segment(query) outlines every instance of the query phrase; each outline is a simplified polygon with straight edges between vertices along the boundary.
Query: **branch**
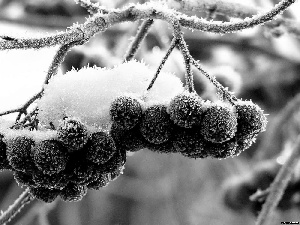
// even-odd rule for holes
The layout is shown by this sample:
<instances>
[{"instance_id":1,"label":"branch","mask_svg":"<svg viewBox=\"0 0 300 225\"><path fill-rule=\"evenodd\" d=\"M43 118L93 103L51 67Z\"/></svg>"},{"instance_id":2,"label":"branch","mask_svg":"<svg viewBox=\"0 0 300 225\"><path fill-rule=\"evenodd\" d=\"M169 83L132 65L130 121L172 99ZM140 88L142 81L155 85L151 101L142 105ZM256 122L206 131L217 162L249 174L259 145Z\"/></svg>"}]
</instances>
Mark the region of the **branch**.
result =
<instances>
[{"instance_id":1,"label":"branch","mask_svg":"<svg viewBox=\"0 0 300 225\"><path fill-rule=\"evenodd\" d=\"M156 72L147 89L148 92L152 87L156 80L161 70L166 62L166 61L175 47L176 47L177 41L177 39L175 38L173 38L169 47L166 54L163 58Z\"/></svg>"},{"instance_id":2,"label":"branch","mask_svg":"<svg viewBox=\"0 0 300 225\"><path fill-rule=\"evenodd\" d=\"M189 29L222 34L234 32L253 27L257 25L266 23L267 21L271 21L275 16L281 13L297 0L283 0L267 13L258 15L240 22L226 22L222 23L216 22L209 22L203 19L200 19L196 17L188 17L187 15L180 13L158 4L157 2L153 2L137 5L131 5L121 10L116 10L106 14L97 13L92 17L87 19L87 20L84 24L72 26L70 30L41 38L30 38L7 41L6 40L0 41L0 50L11 49L22 49L33 48L37 49L57 45L61 45L76 41L88 40L97 33L105 31L109 27L122 22L131 22L144 19L159 19L164 20L171 24L175 21L179 21L180 25Z\"/></svg>"},{"instance_id":3,"label":"branch","mask_svg":"<svg viewBox=\"0 0 300 225\"><path fill-rule=\"evenodd\" d=\"M6 211L1 214L0 219L0 224L3 225L4 225L9 222L15 217L26 204L30 203L33 199L29 192L29 189L26 189L15 201Z\"/></svg>"},{"instance_id":4,"label":"branch","mask_svg":"<svg viewBox=\"0 0 300 225\"><path fill-rule=\"evenodd\" d=\"M75 3L78 4L84 8L91 14L95 14L99 12L103 13L104 14L109 13L109 10L106 9L106 7L101 7L99 3L93 3L89 1L91 0L75 0Z\"/></svg>"},{"instance_id":5,"label":"branch","mask_svg":"<svg viewBox=\"0 0 300 225\"><path fill-rule=\"evenodd\" d=\"M125 55L124 60L125 61L130 61L134 56L139 48L141 43L147 34L149 30L149 29L153 23L154 22L153 19L148 19L143 22L139 28L137 33L135 37L129 46L129 47Z\"/></svg>"},{"instance_id":6,"label":"branch","mask_svg":"<svg viewBox=\"0 0 300 225\"><path fill-rule=\"evenodd\" d=\"M291 154L276 176L274 181L271 185L270 188L270 192L262 209L262 210L259 215L257 220L256 225L266 225L269 218L281 199L287 186L289 181L290 181L296 166L299 161L300 157L300 135L299 135L296 141L295 145Z\"/></svg>"}]
</instances>

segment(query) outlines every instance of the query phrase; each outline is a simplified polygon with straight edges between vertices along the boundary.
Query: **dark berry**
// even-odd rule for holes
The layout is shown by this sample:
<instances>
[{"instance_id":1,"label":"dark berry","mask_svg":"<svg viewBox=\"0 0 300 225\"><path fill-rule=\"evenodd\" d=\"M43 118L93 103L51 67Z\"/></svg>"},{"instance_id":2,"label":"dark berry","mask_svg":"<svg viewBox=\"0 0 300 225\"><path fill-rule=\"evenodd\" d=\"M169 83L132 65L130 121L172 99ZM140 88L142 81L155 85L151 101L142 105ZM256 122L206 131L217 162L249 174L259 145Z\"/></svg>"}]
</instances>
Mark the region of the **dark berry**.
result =
<instances>
[{"instance_id":1,"label":"dark berry","mask_svg":"<svg viewBox=\"0 0 300 225\"><path fill-rule=\"evenodd\" d=\"M195 93L184 93L176 96L172 99L168 108L170 115L171 120L173 120L176 125L187 128L190 128L196 125L200 125L201 120L204 110L204 105L203 107L204 101Z\"/></svg>"},{"instance_id":2,"label":"dark berry","mask_svg":"<svg viewBox=\"0 0 300 225\"><path fill-rule=\"evenodd\" d=\"M223 105L213 104L209 106L209 107L205 113L201 125L201 133L205 139L212 142L219 143L224 142L234 137L236 130L237 124L237 120L236 115L230 108Z\"/></svg>"},{"instance_id":3,"label":"dark berry","mask_svg":"<svg viewBox=\"0 0 300 225\"><path fill-rule=\"evenodd\" d=\"M267 122L267 119L262 109L251 101L242 101L240 100L236 102L237 122L238 123L237 128L237 132L236 134L239 139L244 138L250 135L257 134L265 130Z\"/></svg>"},{"instance_id":4,"label":"dark berry","mask_svg":"<svg viewBox=\"0 0 300 225\"><path fill-rule=\"evenodd\" d=\"M126 162L126 153L124 150L120 149L119 148L115 155L109 160L105 163L101 165L99 165L97 169L103 174L104 173L111 173L117 171L119 168L124 166Z\"/></svg>"},{"instance_id":5,"label":"dark berry","mask_svg":"<svg viewBox=\"0 0 300 225\"><path fill-rule=\"evenodd\" d=\"M23 186L23 185L27 186L31 186L32 187L36 186L35 182L34 182L32 173L27 173L19 171L14 171L13 176L14 174L14 178L18 184L18 185Z\"/></svg>"},{"instance_id":6,"label":"dark berry","mask_svg":"<svg viewBox=\"0 0 300 225\"><path fill-rule=\"evenodd\" d=\"M57 173L65 169L68 159L68 155L64 146L60 141L54 140L44 140L37 144L34 148L34 160L36 165L40 170L49 175L51 175Z\"/></svg>"},{"instance_id":7,"label":"dark berry","mask_svg":"<svg viewBox=\"0 0 300 225\"><path fill-rule=\"evenodd\" d=\"M51 175L45 174L41 171L37 171L33 173L33 180L34 182L37 186L52 189L61 189L65 187L69 181L67 175L66 175L63 170L62 172Z\"/></svg>"},{"instance_id":8,"label":"dark berry","mask_svg":"<svg viewBox=\"0 0 300 225\"><path fill-rule=\"evenodd\" d=\"M144 148L146 142L143 137L140 131L138 126L128 130L125 130L121 128L114 123L113 123L111 127L110 133L115 143L117 148L122 150L127 151L133 152L138 151Z\"/></svg>"},{"instance_id":9,"label":"dark berry","mask_svg":"<svg viewBox=\"0 0 300 225\"><path fill-rule=\"evenodd\" d=\"M249 148L255 141L256 139L256 135L252 135L242 138L238 139L237 142L237 147L234 153L234 156L237 156L245 150Z\"/></svg>"},{"instance_id":10,"label":"dark berry","mask_svg":"<svg viewBox=\"0 0 300 225\"><path fill-rule=\"evenodd\" d=\"M110 173L105 173L107 174L102 174L98 179L88 184L87 187L90 189L98 190L101 189L101 188L106 186L110 181Z\"/></svg>"},{"instance_id":11,"label":"dark berry","mask_svg":"<svg viewBox=\"0 0 300 225\"><path fill-rule=\"evenodd\" d=\"M114 141L110 135L104 132L95 132L90 135L87 144L85 148L87 159L93 162L98 164L102 164L106 162L115 154L116 150L115 142Z\"/></svg>"},{"instance_id":12,"label":"dark berry","mask_svg":"<svg viewBox=\"0 0 300 225\"><path fill-rule=\"evenodd\" d=\"M32 149L33 148L35 144L34 140L28 137L24 136L18 136L8 141L7 148L7 157L10 165L16 170L22 171L25 172L33 171L36 169L33 158Z\"/></svg>"},{"instance_id":13,"label":"dark berry","mask_svg":"<svg viewBox=\"0 0 300 225\"><path fill-rule=\"evenodd\" d=\"M7 145L6 144L2 139L2 135L0 133L0 171L6 169L11 169L11 167L7 158L7 152L6 154L7 149Z\"/></svg>"},{"instance_id":14,"label":"dark berry","mask_svg":"<svg viewBox=\"0 0 300 225\"><path fill-rule=\"evenodd\" d=\"M87 193L87 187L83 185L78 185L73 183L69 183L62 191L61 189L60 196L63 201L71 202L78 201L80 201Z\"/></svg>"},{"instance_id":15,"label":"dark berry","mask_svg":"<svg viewBox=\"0 0 300 225\"><path fill-rule=\"evenodd\" d=\"M237 146L237 142L236 138L231 138L233 139L220 143L215 143L207 141L205 142L204 147L210 157L220 159L224 159L229 157L233 157L234 153L235 154Z\"/></svg>"},{"instance_id":16,"label":"dark berry","mask_svg":"<svg viewBox=\"0 0 300 225\"><path fill-rule=\"evenodd\" d=\"M146 109L142 117L142 121L140 125L140 130L144 138L151 143L156 144L160 144L168 141L171 136L172 132L173 123L170 118L169 113L168 115L166 106L162 105L155 105Z\"/></svg>"},{"instance_id":17,"label":"dark berry","mask_svg":"<svg viewBox=\"0 0 300 225\"><path fill-rule=\"evenodd\" d=\"M47 203L50 203L54 201L59 194L60 193L59 190L54 189L50 189L42 187L30 187L30 192L32 196L41 201L43 201Z\"/></svg>"},{"instance_id":18,"label":"dark berry","mask_svg":"<svg viewBox=\"0 0 300 225\"><path fill-rule=\"evenodd\" d=\"M137 125L141 117L142 113L142 107L138 99L132 97L126 96L120 96L115 99L112 103L110 107L110 112L111 120L117 124L119 126L124 129L130 129Z\"/></svg>"},{"instance_id":19,"label":"dark berry","mask_svg":"<svg viewBox=\"0 0 300 225\"><path fill-rule=\"evenodd\" d=\"M178 152L179 152L183 155L190 158L205 158L209 155L204 147L204 140L201 134L199 129L193 128L184 128L176 127L174 136L174 140L173 143Z\"/></svg>"},{"instance_id":20,"label":"dark berry","mask_svg":"<svg viewBox=\"0 0 300 225\"><path fill-rule=\"evenodd\" d=\"M73 152L78 150L82 148L86 144L88 137L88 135L86 126L79 121L75 119L67 118L65 118L60 124L57 130L57 134L58 140L59 140L67 147L69 152Z\"/></svg>"},{"instance_id":21,"label":"dark berry","mask_svg":"<svg viewBox=\"0 0 300 225\"><path fill-rule=\"evenodd\" d=\"M175 147L172 140L168 140L168 141L161 144L157 144L149 143L149 141L146 145L147 148L152 151L160 153L167 153L165 154L173 153L177 153L178 151L177 147L176 149Z\"/></svg>"}]
</instances>

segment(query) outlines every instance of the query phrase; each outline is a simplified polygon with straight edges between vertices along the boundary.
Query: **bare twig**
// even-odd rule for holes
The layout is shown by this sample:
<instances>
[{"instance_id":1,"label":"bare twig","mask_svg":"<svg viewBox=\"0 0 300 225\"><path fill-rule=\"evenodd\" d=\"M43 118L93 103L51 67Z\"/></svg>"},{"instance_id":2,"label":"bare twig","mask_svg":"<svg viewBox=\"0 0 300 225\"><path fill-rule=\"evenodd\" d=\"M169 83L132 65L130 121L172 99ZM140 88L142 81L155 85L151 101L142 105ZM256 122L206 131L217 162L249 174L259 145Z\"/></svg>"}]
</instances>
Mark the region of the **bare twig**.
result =
<instances>
[{"instance_id":1,"label":"bare twig","mask_svg":"<svg viewBox=\"0 0 300 225\"><path fill-rule=\"evenodd\" d=\"M171 10L166 7L163 7L156 2L152 2L138 5L131 5L121 10L117 10L106 14L96 14L92 17L87 19L87 20L84 24L80 25L80 31L77 24L70 29L64 32L57 33L57 34L39 38L31 38L19 39L12 37L16 40L8 41L4 40L0 42L0 50L11 49L22 49L33 48L37 49L57 45L61 45L76 41L87 40L89 39L97 33L105 31L107 28L119 23L129 21L135 21L143 19L159 19L164 20L171 24L175 21L179 21L180 25L187 28L197 30L222 34L234 32L260 25L272 20L277 15L281 13L297 0L283 0L278 4L274 8L267 12L239 22L226 22L222 23L216 22L211 22L195 17L188 17L187 15Z\"/></svg>"},{"instance_id":2,"label":"bare twig","mask_svg":"<svg viewBox=\"0 0 300 225\"><path fill-rule=\"evenodd\" d=\"M101 4L97 3L93 3L89 1L91 0L75 0L76 4L80 4L80 6L84 7L90 14L94 14L100 12L104 14L107 13L109 13L110 10L108 10L104 7L99 5Z\"/></svg>"},{"instance_id":3,"label":"bare twig","mask_svg":"<svg viewBox=\"0 0 300 225\"><path fill-rule=\"evenodd\" d=\"M31 202L33 199L30 193L29 194L29 189L26 189L15 201L6 211L1 214L0 219L0 225L4 225L10 221L14 218L16 214L18 214L23 207L27 204Z\"/></svg>"},{"instance_id":4,"label":"bare twig","mask_svg":"<svg viewBox=\"0 0 300 225\"><path fill-rule=\"evenodd\" d=\"M147 34L149 30L149 29L153 23L154 22L153 19L148 19L143 22L139 28L135 37L129 46L129 47L124 57L124 61L130 61L135 55L140 46L141 43Z\"/></svg>"},{"instance_id":5,"label":"bare twig","mask_svg":"<svg viewBox=\"0 0 300 225\"><path fill-rule=\"evenodd\" d=\"M269 218L281 199L288 184L291 179L292 176L295 169L295 167L299 161L300 157L300 135L299 135L296 141L295 145L291 154L282 167L275 178L274 182L271 184L270 188L270 192L262 209L262 210L259 215L257 220L256 225L266 225Z\"/></svg>"},{"instance_id":6,"label":"bare twig","mask_svg":"<svg viewBox=\"0 0 300 225\"><path fill-rule=\"evenodd\" d=\"M148 92L152 87L156 80L160 72L167 60L173 50L176 46L177 40L176 38L173 38L169 47L166 53L166 55L165 55L160 63L160 64L156 72L147 89Z\"/></svg>"}]
</instances>

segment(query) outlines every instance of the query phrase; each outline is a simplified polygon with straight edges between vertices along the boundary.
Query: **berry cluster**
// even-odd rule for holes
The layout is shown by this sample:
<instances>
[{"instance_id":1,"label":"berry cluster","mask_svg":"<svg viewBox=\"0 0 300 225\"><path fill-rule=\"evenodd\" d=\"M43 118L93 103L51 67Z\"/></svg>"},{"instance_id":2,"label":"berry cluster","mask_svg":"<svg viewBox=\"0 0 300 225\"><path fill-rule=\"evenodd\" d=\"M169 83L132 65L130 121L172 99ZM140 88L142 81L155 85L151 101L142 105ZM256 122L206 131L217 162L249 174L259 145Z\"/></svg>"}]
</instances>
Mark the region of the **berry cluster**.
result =
<instances>
[{"instance_id":1,"label":"berry cluster","mask_svg":"<svg viewBox=\"0 0 300 225\"><path fill-rule=\"evenodd\" d=\"M245 101L239 100L235 101L233 106L226 103L213 103L202 99L195 93L189 93L185 92L176 96L170 101L168 105L158 104L149 105L145 107L140 99L130 96L120 96L113 101L110 108L110 114L112 122L110 133L118 148L133 152L145 148L158 152L167 153L174 153L178 152L185 156L192 158L204 158L209 157L221 159L231 157L238 155L244 150L250 147L259 133L265 130L267 120L260 107L250 101Z\"/></svg>"},{"instance_id":2,"label":"berry cluster","mask_svg":"<svg viewBox=\"0 0 300 225\"><path fill-rule=\"evenodd\" d=\"M103 187L116 178L122 173L126 159L126 152L122 149L116 147L115 143L110 135L104 132L100 131L88 133L87 128L77 120L66 118L60 125L58 129L56 138L36 141L30 137L24 136L18 136L8 140L0 138L0 169L9 169L13 171L15 179L21 186L28 186L32 195L38 199L48 203L54 201L58 196L65 201L79 201L86 194L88 189L93 189L98 190Z\"/></svg>"}]
</instances>

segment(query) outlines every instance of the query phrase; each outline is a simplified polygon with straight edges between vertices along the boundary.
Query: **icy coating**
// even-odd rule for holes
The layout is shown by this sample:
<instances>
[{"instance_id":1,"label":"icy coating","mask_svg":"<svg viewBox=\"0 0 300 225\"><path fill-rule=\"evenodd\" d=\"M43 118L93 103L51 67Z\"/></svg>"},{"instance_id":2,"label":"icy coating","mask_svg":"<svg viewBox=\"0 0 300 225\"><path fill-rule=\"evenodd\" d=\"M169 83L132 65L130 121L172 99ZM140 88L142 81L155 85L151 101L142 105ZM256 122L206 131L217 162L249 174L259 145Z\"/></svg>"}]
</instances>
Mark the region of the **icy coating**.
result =
<instances>
[{"instance_id":1,"label":"icy coating","mask_svg":"<svg viewBox=\"0 0 300 225\"><path fill-rule=\"evenodd\" d=\"M108 129L110 122L109 109L112 101L117 97L124 94L128 94L133 95L144 100L146 105L152 105L155 103L165 104L171 100L174 96L180 93L184 90L182 82L174 75L170 73L165 73L161 72L152 88L148 93L145 92L156 71L152 70L143 63L135 61L129 61L129 62L121 64L111 69L92 67L94 68L83 68L78 71L74 70L68 72L64 75L58 75L51 79L45 90L43 97L39 100L38 105L39 111L38 118L41 123L47 127L51 121L56 128L61 120L66 116L70 116L80 118L82 122L87 125L94 126L104 129Z\"/></svg>"}]
</instances>

